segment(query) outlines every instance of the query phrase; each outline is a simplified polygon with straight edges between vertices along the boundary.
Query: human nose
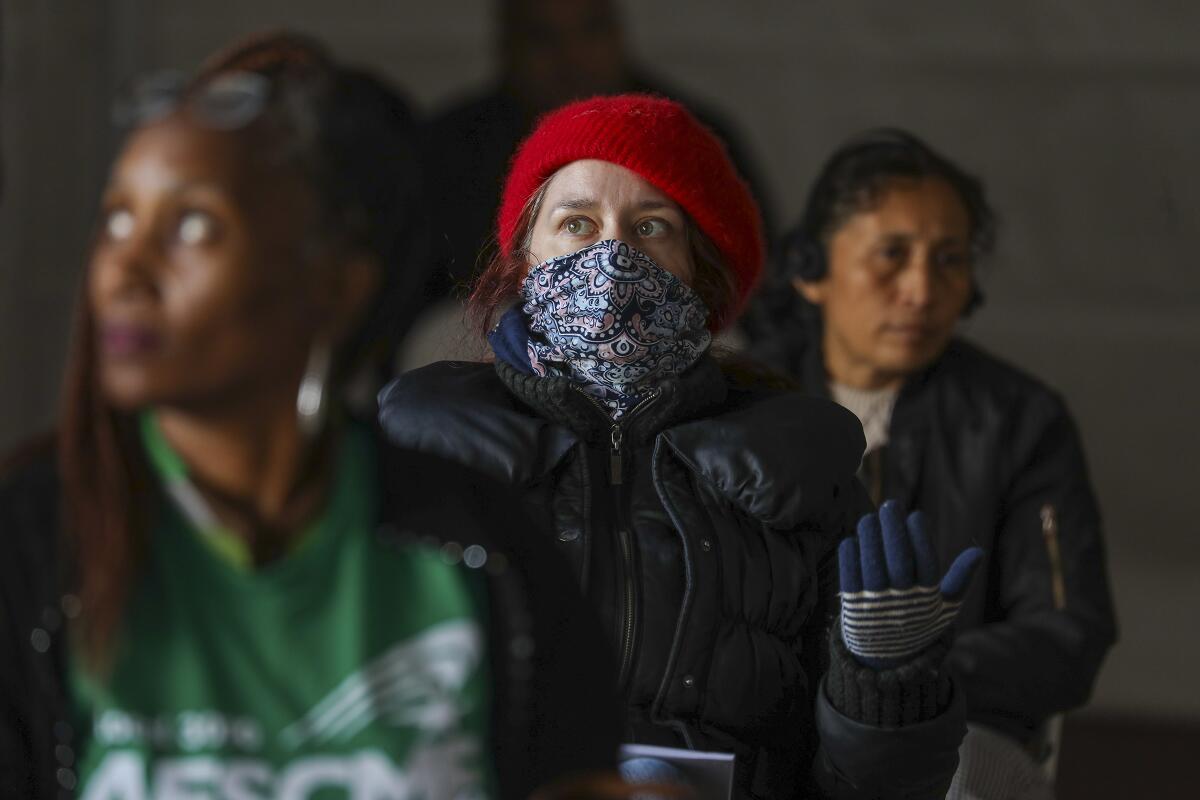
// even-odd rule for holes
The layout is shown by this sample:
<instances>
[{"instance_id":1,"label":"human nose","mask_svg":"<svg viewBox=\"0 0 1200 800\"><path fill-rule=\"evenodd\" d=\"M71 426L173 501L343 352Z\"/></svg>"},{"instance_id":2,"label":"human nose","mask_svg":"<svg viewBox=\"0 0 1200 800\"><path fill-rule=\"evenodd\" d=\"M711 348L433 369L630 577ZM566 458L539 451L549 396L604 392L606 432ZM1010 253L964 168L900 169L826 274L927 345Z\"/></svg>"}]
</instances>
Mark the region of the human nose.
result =
<instances>
[{"instance_id":1,"label":"human nose","mask_svg":"<svg viewBox=\"0 0 1200 800\"><path fill-rule=\"evenodd\" d=\"M614 221L605 225L605 235L601 238L608 239L616 239L632 245L637 240L637 235L633 224L620 221Z\"/></svg>"},{"instance_id":2,"label":"human nose","mask_svg":"<svg viewBox=\"0 0 1200 800\"><path fill-rule=\"evenodd\" d=\"M899 286L902 300L906 305L922 309L931 303L933 290L933 266L925 255L914 253L902 274Z\"/></svg>"},{"instance_id":3,"label":"human nose","mask_svg":"<svg viewBox=\"0 0 1200 800\"><path fill-rule=\"evenodd\" d=\"M123 240L102 242L94 249L91 265L91 279L94 298L101 301L111 301L143 296L155 296L157 292L157 249L150 232L134 229Z\"/></svg>"}]
</instances>

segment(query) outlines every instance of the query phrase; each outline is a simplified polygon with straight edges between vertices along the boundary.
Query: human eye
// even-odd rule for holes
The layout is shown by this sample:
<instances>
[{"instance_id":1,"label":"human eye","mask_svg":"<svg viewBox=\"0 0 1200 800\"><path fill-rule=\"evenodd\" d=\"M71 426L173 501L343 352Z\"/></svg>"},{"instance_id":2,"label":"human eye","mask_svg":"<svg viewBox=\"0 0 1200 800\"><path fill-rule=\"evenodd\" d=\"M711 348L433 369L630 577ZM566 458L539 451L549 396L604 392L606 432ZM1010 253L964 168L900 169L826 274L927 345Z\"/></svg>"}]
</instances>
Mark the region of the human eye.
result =
<instances>
[{"instance_id":1,"label":"human eye","mask_svg":"<svg viewBox=\"0 0 1200 800\"><path fill-rule=\"evenodd\" d=\"M596 232L597 228L594 222L585 217L575 216L565 220L561 226L563 231L573 236L588 236L592 235Z\"/></svg>"},{"instance_id":2,"label":"human eye","mask_svg":"<svg viewBox=\"0 0 1200 800\"><path fill-rule=\"evenodd\" d=\"M902 264L908 260L908 249L903 243L889 243L882 248L881 253L884 260L891 264Z\"/></svg>"},{"instance_id":3,"label":"human eye","mask_svg":"<svg viewBox=\"0 0 1200 800\"><path fill-rule=\"evenodd\" d=\"M103 222L103 229L105 237L112 241L124 241L132 235L135 225L135 220L133 214L128 208L118 206L109 209L105 212Z\"/></svg>"},{"instance_id":4,"label":"human eye","mask_svg":"<svg viewBox=\"0 0 1200 800\"><path fill-rule=\"evenodd\" d=\"M963 270L969 268L971 264L971 257L969 253L965 251L957 249L950 249L937 252L934 257L934 264L940 268L951 272Z\"/></svg>"},{"instance_id":5,"label":"human eye","mask_svg":"<svg viewBox=\"0 0 1200 800\"><path fill-rule=\"evenodd\" d=\"M908 244L901 240L889 240L882 243L872 251L871 263L876 272L883 274L891 274L897 272L907 264L910 254Z\"/></svg>"},{"instance_id":6,"label":"human eye","mask_svg":"<svg viewBox=\"0 0 1200 800\"><path fill-rule=\"evenodd\" d=\"M212 242L216 237L219 226L215 216L209 212L197 209L187 209L180 214L176 225L175 238L182 244L188 246L201 246Z\"/></svg>"},{"instance_id":7,"label":"human eye","mask_svg":"<svg viewBox=\"0 0 1200 800\"><path fill-rule=\"evenodd\" d=\"M667 221L660 218L647 218L637 223L635 230L639 237L644 238L651 238L665 236L671 232L672 226Z\"/></svg>"}]
</instances>

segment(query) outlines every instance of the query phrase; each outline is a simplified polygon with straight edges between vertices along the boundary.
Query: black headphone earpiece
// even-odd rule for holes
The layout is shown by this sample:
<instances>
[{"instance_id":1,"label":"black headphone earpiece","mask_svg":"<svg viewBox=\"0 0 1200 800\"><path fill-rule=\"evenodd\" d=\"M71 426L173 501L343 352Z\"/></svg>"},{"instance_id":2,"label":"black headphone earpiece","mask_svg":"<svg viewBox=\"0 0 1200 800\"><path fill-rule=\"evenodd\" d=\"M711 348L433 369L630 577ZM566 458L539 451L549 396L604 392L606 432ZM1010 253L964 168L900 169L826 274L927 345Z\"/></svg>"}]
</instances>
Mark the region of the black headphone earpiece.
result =
<instances>
[{"instance_id":1,"label":"black headphone earpiece","mask_svg":"<svg viewBox=\"0 0 1200 800\"><path fill-rule=\"evenodd\" d=\"M978 284L978 275L972 275L971 295L960 316L965 319L974 313L985 304L985 296Z\"/></svg>"},{"instance_id":2,"label":"black headphone earpiece","mask_svg":"<svg viewBox=\"0 0 1200 800\"><path fill-rule=\"evenodd\" d=\"M826 273L826 257L822 243L807 232L803 219L800 224L796 225L785 234L781 253L785 275L791 278L797 277L806 282L819 281Z\"/></svg>"},{"instance_id":3,"label":"black headphone earpiece","mask_svg":"<svg viewBox=\"0 0 1200 800\"><path fill-rule=\"evenodd\" d=\"M815 238L805 235L799 245L801 253L799 267L796 273L801 279L807 282L813 282L821 280L827 273L827 261L824 245Z\"/></svg>"}]
</instances>

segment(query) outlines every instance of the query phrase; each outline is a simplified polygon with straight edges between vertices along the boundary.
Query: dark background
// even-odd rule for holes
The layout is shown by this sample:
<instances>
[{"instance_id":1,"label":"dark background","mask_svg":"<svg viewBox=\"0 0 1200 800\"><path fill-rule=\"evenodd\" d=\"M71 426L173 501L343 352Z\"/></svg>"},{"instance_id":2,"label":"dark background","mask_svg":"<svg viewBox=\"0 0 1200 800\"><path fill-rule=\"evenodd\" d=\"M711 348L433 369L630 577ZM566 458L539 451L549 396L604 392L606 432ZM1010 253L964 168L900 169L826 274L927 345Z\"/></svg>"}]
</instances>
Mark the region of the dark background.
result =
<instances>
[{"instance_id":1,"label":"dark background","mask_svg":"<svg viewBox=\"0 0 1200 800\"><path fill-rule=\"evenodd\" d=\"M1106 523L1121 632L1089 708L1068 719L1063 774L1064 797L1149 795L1193 796L1173 775L1189 775L1200 726L1200 487L1196 487L1200 396L1200 4L1179 0L1010 0L1006 2L812 2L753 0L626 0L629 45L639 62L691 95L721 109L737 123L767 182L779 224L795 219L809 179L828 150L851 132L883 123L909 127L984 177L1001 216L1000 242L985 281L990 303L967 326L967 335L1024 366L1064 393L1082 428ZM496 62L490 0L3 0L3 75L0 90L5 181L0 217L0 450L52 423L73 301L100 186L114 144L107 111L116 87L139 72L166 67L189 68L237 35L264 27L288 26L321 35L345 58L372 64L406 87L418 108L430 112L490 79Z\"/></svg>"}]
</instances>

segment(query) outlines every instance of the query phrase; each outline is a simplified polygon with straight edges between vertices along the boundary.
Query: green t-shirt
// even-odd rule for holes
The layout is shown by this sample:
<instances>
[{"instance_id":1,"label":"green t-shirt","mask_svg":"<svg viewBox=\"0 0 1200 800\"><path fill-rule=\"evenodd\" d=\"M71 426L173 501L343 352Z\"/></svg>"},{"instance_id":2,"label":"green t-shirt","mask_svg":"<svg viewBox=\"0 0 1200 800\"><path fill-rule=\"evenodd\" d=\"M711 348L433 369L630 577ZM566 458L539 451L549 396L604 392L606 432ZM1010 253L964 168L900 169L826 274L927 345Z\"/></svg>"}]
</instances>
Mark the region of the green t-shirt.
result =
<instances>
[{"instance_id":1,"label":"green t-shirt","mask_svg":"<svg viewBox=\"0 0 1200 800\"><path fill-rule=\"evenodd\" d=\"M200 531L171 503L153 532L150 551L126 612L111 669L102 680L75 659L71 665L71 686L86 737L77 770L83 800L176 798L447 798L488 796L493 783L487 738L489 705L485 641L478 598L460 568L446 564L435 549L384 543L374 533L377 503L371 440L363 430L352 430L342 438L336 479L325 509L288 555L261 569L250 568L219 531ZM148 455L165 482L180 464L152 423L143 429Z\"/></svg>"}]
</instances>

